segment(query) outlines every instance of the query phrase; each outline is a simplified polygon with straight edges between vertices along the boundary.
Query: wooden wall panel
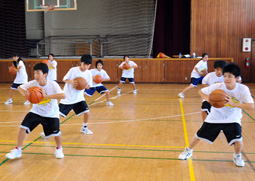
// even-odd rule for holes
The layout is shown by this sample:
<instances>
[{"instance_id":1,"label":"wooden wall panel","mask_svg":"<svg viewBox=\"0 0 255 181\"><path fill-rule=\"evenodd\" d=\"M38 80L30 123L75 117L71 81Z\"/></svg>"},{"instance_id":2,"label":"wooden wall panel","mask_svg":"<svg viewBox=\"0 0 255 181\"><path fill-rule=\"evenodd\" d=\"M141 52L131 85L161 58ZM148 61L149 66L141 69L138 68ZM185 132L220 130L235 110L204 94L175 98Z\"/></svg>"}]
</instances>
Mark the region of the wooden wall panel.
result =
<instances>
[{"instance_id":1,"label":"wooden wall panel","mask_svg":"<svg viewBox=\"0 0 255 181\"><path fill-rule=\"evenodd\" d=\"M255 24L254 20L255 14L254 10L255 4L254 0L195 0L191 0L191 42L190 47L191 53L196 52L198 56L205 52L209 53L209 57L233 57L235 62L239 65L242 71L242 75L244 82L251 82L251 69L245 69L245 58L251 57L251 53L246 53L242 52L242 38L255 38Z\"/></svg>"}]
</instances>

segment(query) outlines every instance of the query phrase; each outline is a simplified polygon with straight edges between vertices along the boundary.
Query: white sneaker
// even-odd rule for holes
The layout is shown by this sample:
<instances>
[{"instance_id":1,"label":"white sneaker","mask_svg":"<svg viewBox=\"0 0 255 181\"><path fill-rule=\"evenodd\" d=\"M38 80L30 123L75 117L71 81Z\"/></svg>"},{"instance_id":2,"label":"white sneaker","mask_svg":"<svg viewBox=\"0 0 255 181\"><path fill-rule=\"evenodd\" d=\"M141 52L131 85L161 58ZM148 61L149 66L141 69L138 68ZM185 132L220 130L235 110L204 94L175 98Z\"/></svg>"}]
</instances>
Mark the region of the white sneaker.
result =
<instances>
[{"instance_id":1,"label":"white sneaker","mask_svg":"<svg viewBox=\"0 0 255 181\"><path fill-rule=\"evenodd\" d=\"M117 94L120 95L121 93L121 89L118 89Z\"/></svg>"},{"instance_id":2,"label":"white sneaker","mask_svg":"<svg viewBox=\"0 0 255 181\"><path fill-rule=\"evenodd\" d=\"M12 150L11 151L11 152L7 154L6 155L7 158L11 159L20 158L22 155L22 150L20 150L16 148Z\"/></svg>"},{"instance_id":3,"label":"white sneaker","mask_svg":"<svg viewBox=\"0 0 255 181\"><path fill-rule=\"evenodd\" d=\"M234 159L233 160L236 166L240 167L244 167L245 165L245 163L243 159L242 158L241 154L236 155L234 152Z\"/></svg>"},{"instance_id":4,"label":"white sneaker","mask_svg":"<svg viewBox=\"0 0 255 181\"><path fill-rule=\"evenodd\" d=\"M24 105L30 105L30 103L27 99L24 103Z\"/></svg>"},{"instance_id":5,"label":"white sneaker","mask_svg":"<svg viewBox=\"0 0 255 181\"><path fill-rule=\"evenodd\" d=\"M86 127L86 128L82 126L81 129L81 131L82 133L92 135L94 133Z\"/></svg>"},{"instance_id":6,"label":"white sneaker","mask_svg":"<svg viewBox=\"0 0 255 181\"><path fill-rule=\"evenodd\" d=\"M193 149L190 149L186 147L184 151L179 155L178 159L181 160L185 160L193 155Z\"/></svg>"},{"instance_id":7,"label":"white sneaker","mask_svg":"<svg viewBox=\"0 0 255 181\"><path fill-rule=\"evenodd\" d=\"M62 146L58 149L55 147L55 153L54 154L57 159L61 159L65 157L64 156Z\"/></svg>"},{"instance_id":8,"label":"white sneaker","mask_svg":"<svg viewBox=\"0 0 255 181\"><path fill-rule=\"evenodd\" d=\"M105 105L109 106L113 106L114 104L110 101L109 101L105 103L107 104Z\"/></svg>"},{"instance_id":9,"label":"white sneaker","mask_svg":"<svg viewBox=\"0 0 255 181\"><path fill-rule=\"evenodd\" d=\"M137 90L135 90L137 89L133 90L133 94L137 94Z\"/></svg>"},{"instance_id":10,"label":"white sneaker","mask_svg":"<svg viewBox=\"0 0 255 181\"><path fill-rule=\"evenodd\" d=\"M183 93L179 93L178 95L180 98L184 98L184 94Z\"/></svg>"},{"instance_id":11,"label":"white sneaker","mask_svg":"<svg viewBox=\"0 0 255 181\"><path fill-rule=\"evenodd\" d=\"M13 102L12 99L8 99L5 103L6 104L11 104Z\"/></svg>"},{"instance_id":12,"label":"white sneaker","mask_svg":"<svg viewBox=\"0 0 255 181\"><path fill-rule=\"evenodd\" d=\"M47 138L44 132L41 132L40 135L43 139L46 139Z\"/></svg>"}]
</instances>

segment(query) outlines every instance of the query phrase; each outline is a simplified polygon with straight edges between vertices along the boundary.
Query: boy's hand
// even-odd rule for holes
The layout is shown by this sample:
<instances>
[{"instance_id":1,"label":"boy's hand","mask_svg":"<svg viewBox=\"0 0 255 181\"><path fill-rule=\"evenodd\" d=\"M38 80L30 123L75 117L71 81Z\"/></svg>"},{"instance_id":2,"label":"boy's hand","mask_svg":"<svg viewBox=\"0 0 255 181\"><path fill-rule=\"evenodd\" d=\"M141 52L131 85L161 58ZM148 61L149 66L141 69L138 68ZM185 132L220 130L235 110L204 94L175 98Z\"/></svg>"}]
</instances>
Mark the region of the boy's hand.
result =
<instances>
[{"instance_id":1,"label":"boy's hand","mask_svg":"<svg viewBox=\"0 0 255 181\"><path fill-rule=\"evenodd\" d=\"M226 98L225 99L227 102L225 105L229 104L231 107L236 107L234 106L235 104L235 103L231 98L231 96L227 94Z\"/></svg>"},{"instance_id":2,"label":"boy's hand","mask_svg":"<svg viewBox=\"0 0 255 181\"><path fill-rule=\"evenodd\" d=\"M77 81L73 79L71 82L71 83L75 89L78 85L78 81Z\"/></svg>"},{"instance_id":3,"label":"boy's hand","mask_svg":"<svg viewBox=\"0 0 255 181\"><path fill-rule=\"evenodd\" d=\"M40 90L41 94L42 92L43 97L46 97L47 95L45 89L44 89L40 87L39 86Z\"/></svg>"}]
</instances>

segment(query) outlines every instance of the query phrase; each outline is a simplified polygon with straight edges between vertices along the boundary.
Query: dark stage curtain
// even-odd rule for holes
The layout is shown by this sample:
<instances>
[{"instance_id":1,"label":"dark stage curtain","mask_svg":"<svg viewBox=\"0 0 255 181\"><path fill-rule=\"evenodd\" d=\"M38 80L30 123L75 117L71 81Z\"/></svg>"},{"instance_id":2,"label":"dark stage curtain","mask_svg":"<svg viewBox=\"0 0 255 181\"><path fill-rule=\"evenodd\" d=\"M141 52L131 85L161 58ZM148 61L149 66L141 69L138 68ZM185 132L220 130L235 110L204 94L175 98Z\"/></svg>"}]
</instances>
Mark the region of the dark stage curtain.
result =
<instances>
[{"instance_id":1,"label":"dark stage curtain","mask_svg":"<svg viewBox=\"0 0 255 181\"><path fill-rule=\"evenodd\" d=\"M27 56L26 39L26 34L25 13L25 4L24 0L0 0L0 58L10 58L13 54L17 54L21 56Z\"/></svg>"},{"instance_id":2,"label":"dark stage curtain","mask_svg":"<svg viewBox=\"0 0 255 181\"><path fill-rule=\"evenodd\" d=\"M191 10L191 0L157 0L157 7L155 27L153 45L153 57L157 56L159 52L162 52L169 56L178 55L181 51L182 55L190 53L190 32Z\"/></svg>"}]
</instances>

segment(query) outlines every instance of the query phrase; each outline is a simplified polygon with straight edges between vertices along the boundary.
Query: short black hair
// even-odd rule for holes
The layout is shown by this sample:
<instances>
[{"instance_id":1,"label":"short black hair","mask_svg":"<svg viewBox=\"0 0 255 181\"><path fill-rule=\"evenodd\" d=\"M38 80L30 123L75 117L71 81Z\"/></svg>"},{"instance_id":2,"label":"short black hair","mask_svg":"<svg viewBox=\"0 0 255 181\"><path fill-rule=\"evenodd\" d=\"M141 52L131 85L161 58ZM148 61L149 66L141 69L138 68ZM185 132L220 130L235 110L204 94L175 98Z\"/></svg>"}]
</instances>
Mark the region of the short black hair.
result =
<instances>
[{"instance_id":1,"label":"short black hair","mask_svg":"<svg viewBox=\"0 0 255 181\"><path fill-rule=\"evenodd\" d=\"M44 63L39 63L34 66L34 71L39 70L40 70L44 73L42 74L48 73L48 66Z\"/></svg>"},{"instance_id":2,"label":"short black hair","mask_svg":"<svg viewBox=\"0 0 255 181\"><path fill-rule=\"evenodd\" d=\"M127 56L129 59L129 55L124 55L123 58L124 61Z\"/></svg>"},{"instance_id":3,"label":"short black hair","mask_svg":"<svg viewBox=\"0 0 255 181\"><path fill-rule=\"evenodd\" d=\"M240 76L241 74L241 70L239 66L234 63L229 63L231 64L226 65L223 70L223 74L226 73L230 73L234 75L236 77Z\"/></svg>"},{"instance_id":4,"label":"short black hair","mask_svg":"<svg viewBox=\"0 0 255 181\"><path fill-rule=\"evenodd\" d=\"M100 59L96 61L95 66L97 69L97 66L100 62L103 66L103 61Z\"/></svg>"},{"instance_id":5,"label":"short black hair","mask_svg":"<svg viewBox=\"0 0 255 181\"><path fill-rule=\"evenodd\" d=\"M202 56L203 59L206 55L209 56L208 53L203 53Z\"/></svg>"},{"instance_id":6,"label":"short black hair","mask_svg":"<svg viewBox=\"0 0 255 181\"><path fill-rule=\"evenodd\" d=\"M55 56L53 55L55 54L51 53L48 55L48 59L50 55L53 57Z\"/></svg>"},{"instance_id":7,"label":"short black hair","mask_svg":"<svg viewBox=\"0 0 255 181\"><path fill-rule=\"evenodd\" d=\"M90 65L92 62L92 56L87 54L83 54L80 61L84 63L85 64L86 64Z\"/></svg>"},{"instance_id":8,"label":"short black hair","mask_svg":"<svg viewBox=\"0 0 255 181\"><path fill-rule=\"evenodd\" d=\"M214 62L214 69L221 68L223 69L227 64L226 61L220 60L218 60Z\"/></svg>"}]
</instances>

